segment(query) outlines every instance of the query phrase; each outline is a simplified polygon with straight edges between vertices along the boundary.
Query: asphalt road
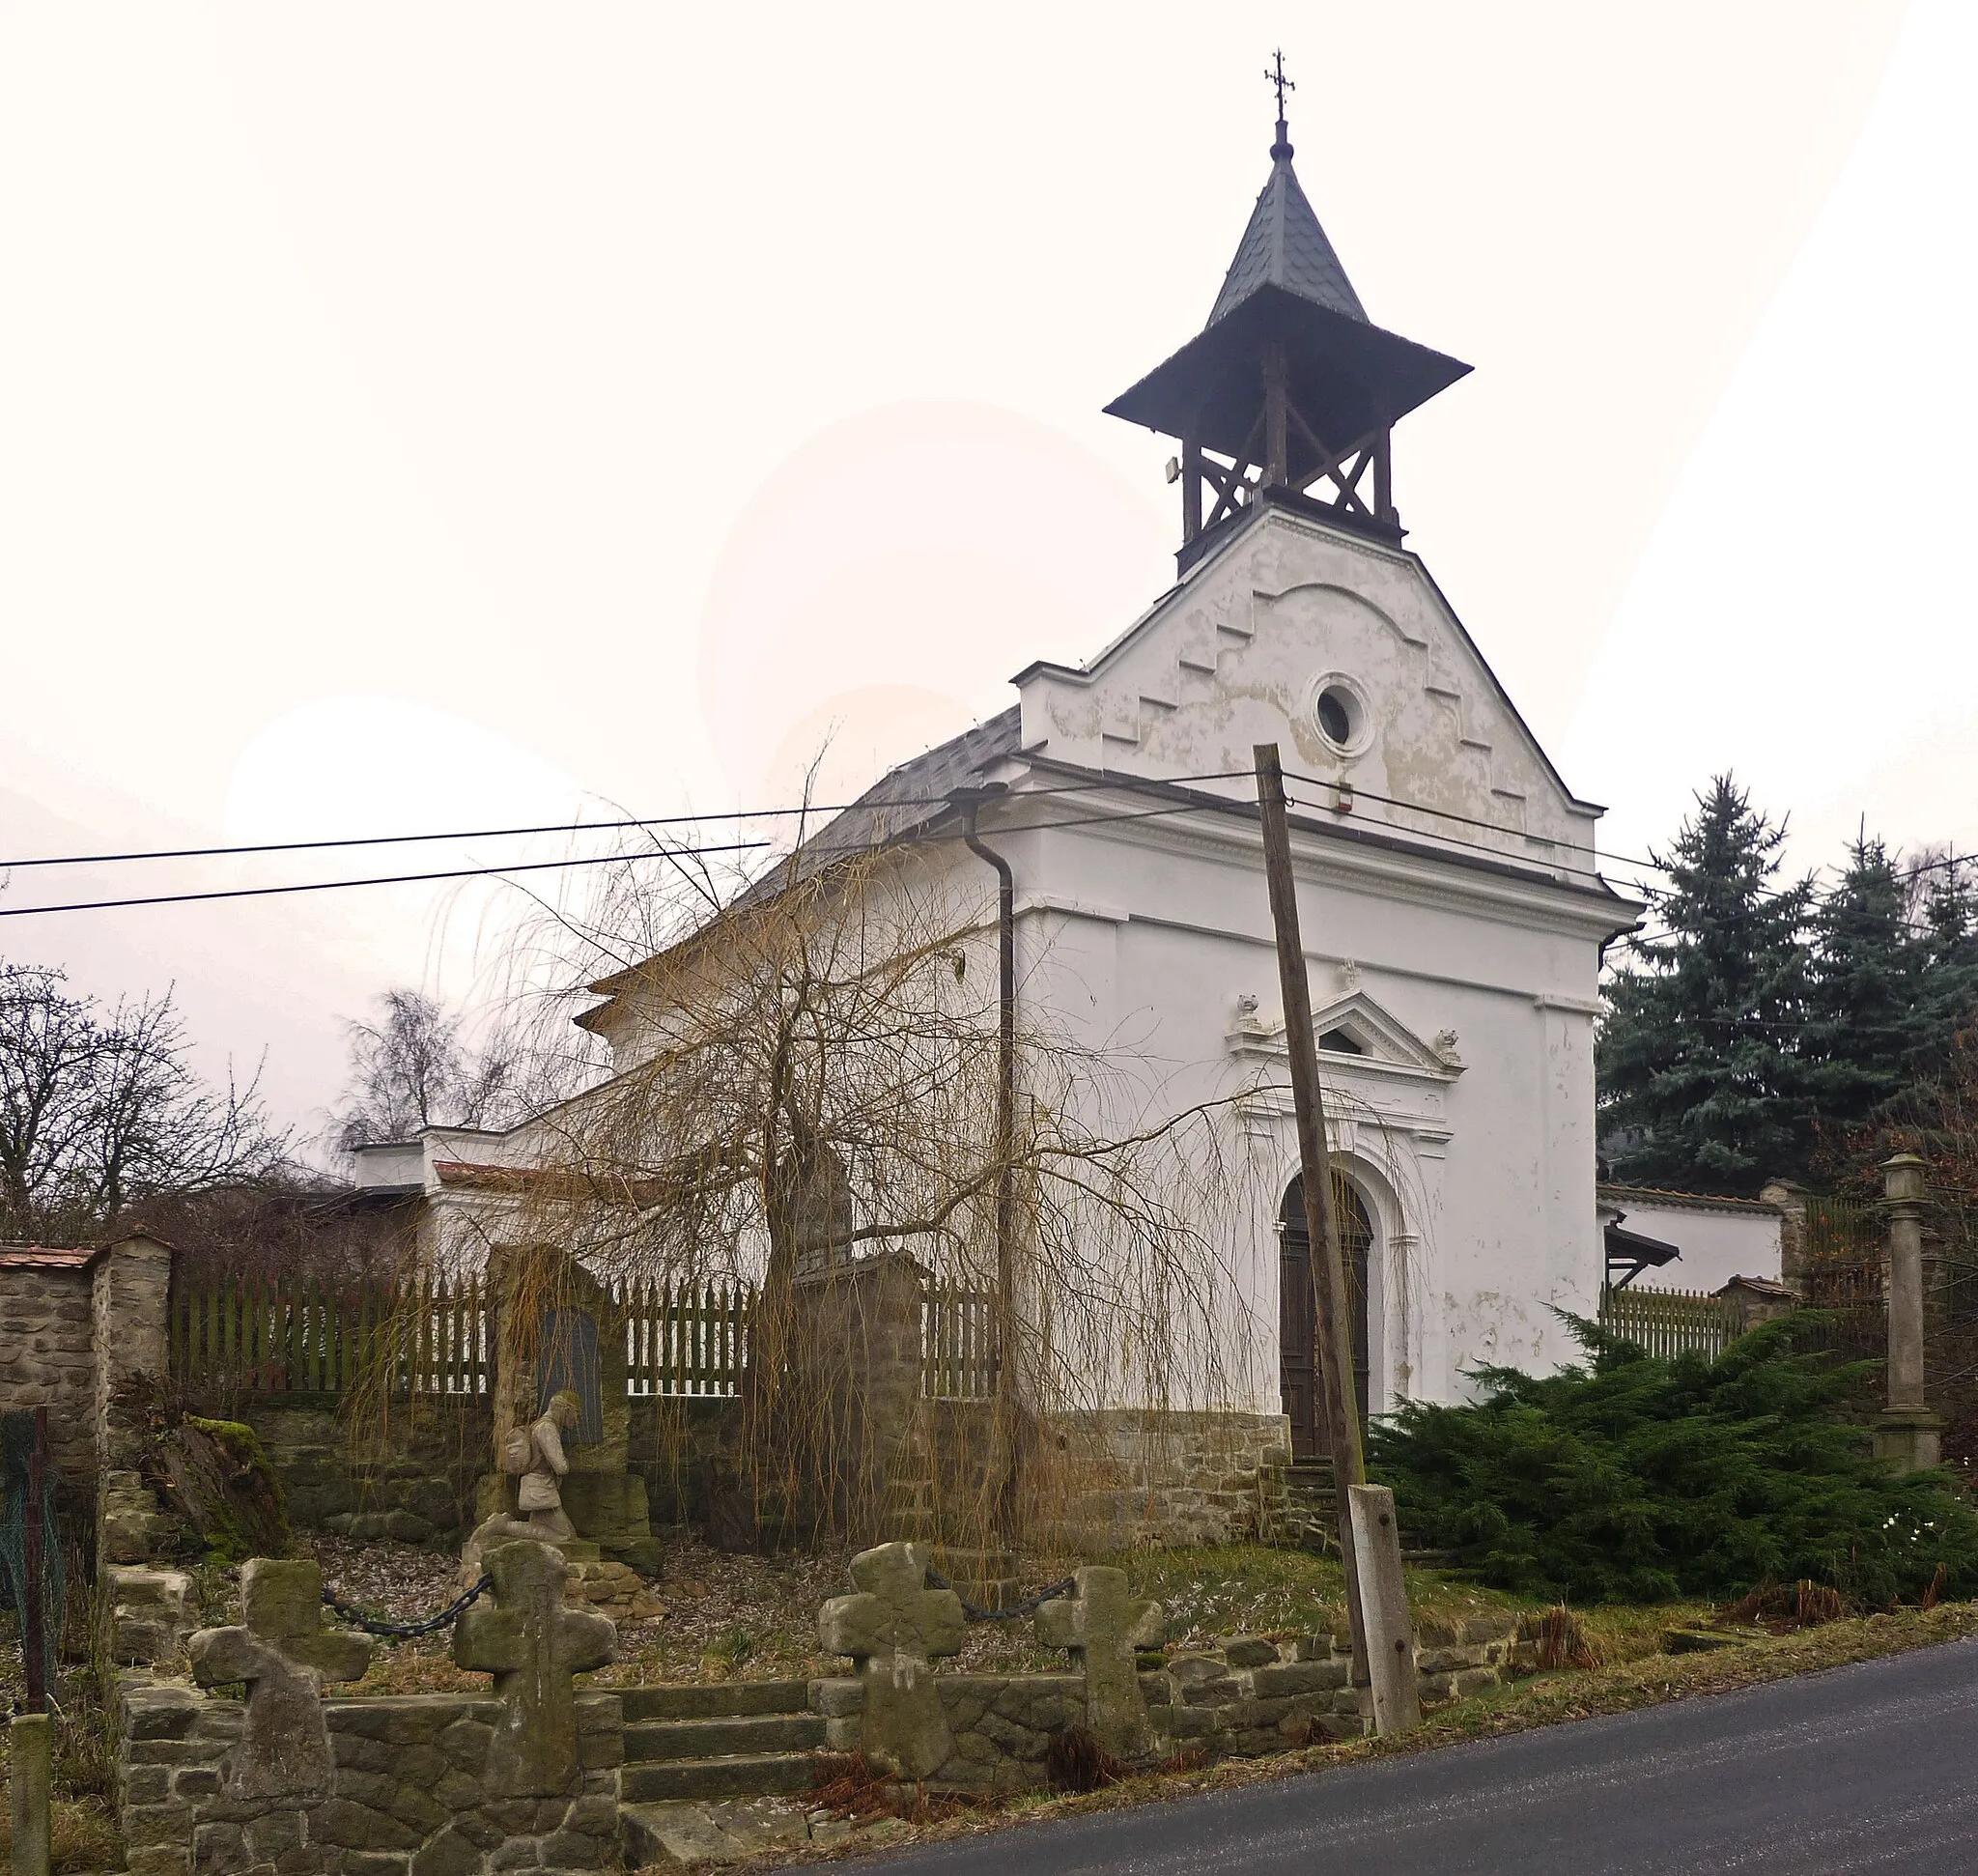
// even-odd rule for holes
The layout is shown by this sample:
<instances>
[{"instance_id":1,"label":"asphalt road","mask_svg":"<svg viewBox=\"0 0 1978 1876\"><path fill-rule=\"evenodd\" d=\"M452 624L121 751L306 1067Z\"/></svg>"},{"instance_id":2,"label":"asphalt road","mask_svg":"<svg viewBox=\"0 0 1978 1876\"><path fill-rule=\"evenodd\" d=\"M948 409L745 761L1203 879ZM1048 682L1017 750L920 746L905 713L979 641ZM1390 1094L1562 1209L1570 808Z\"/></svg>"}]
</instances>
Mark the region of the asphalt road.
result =
<instances>
[{"instance_id":1,"label":"asphalt road","mask_svg":"<svg viewBox=\"0 0 1978 1876\"><path fill-rule=\"evenodd\" d=\"M1637 1872L1736 1872L1736 1876L1831 1876L1853 1871L1976 1872L1978 1860L1978 1642L1963 1642L1738 1691L1232 1792L1007 1831L973 1840L863 1860L853 1867L935 1876L1078 1876L1244 1872L1244 1876L1633 1876Z\"/></svg>"}]
</instances>

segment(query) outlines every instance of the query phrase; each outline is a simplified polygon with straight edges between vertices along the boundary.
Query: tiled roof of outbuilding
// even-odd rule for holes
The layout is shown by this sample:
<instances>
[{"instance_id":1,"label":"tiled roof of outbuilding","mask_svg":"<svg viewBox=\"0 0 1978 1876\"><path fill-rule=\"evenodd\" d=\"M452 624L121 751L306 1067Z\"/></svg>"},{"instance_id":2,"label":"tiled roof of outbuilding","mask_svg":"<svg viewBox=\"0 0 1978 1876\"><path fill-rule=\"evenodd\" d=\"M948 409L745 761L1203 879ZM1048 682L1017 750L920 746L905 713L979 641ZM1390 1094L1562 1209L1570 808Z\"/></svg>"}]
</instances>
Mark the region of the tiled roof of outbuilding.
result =
<instances>
[{"instance_id":1,"label":"tiled roof of outbuilding","mask_svg":"<svg viewBox=\"0 0 1978 1876\"><path fill-rule=\"evenodd\" d=\"M31 1268L78 1270L87 1267L101 1252L102 1246L60 1247L9 1243L0 1245L0 1268Z\"/></svg>"}]
</instances>

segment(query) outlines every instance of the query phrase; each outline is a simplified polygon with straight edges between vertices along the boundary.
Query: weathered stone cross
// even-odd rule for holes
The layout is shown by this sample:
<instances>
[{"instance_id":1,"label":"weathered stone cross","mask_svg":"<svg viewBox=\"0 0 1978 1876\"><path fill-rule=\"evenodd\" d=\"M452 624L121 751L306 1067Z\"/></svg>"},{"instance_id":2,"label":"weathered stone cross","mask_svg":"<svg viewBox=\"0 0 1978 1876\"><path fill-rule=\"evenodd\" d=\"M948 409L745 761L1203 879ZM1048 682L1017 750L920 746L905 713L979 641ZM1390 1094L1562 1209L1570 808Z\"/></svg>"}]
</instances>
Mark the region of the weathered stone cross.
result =
<instances>
[{"instance_id":1,"label":"weathered stone cross","mask_svg":"<svg viewBox=\"0 0 1978 1876\"><path fill-rule=\"evenodd\" d=\"M1132 1599L1124 1570L1091 1565L1075 1572L1076 1595L1044 1603L1035 1613L1037 1635L1048 1646L1065 1649L1082 1660L1086 1680L1087 1725L1106 1748L1123 1759L1144 1754L1151 1741L1135 1658L1136 1649L1157 1646L1165 1637L1165 1613L1160 1603Z\"/></svg>"},{"instance_id":2,"label":"weathered stone cross","mask_svg":"<svg viewBox=\"0 0 1978 1876\"><path fill-rule=\"evenodd\" d=\"M370 1662L373 1642L365 1635L323 1628L321 1567L310 1561L255 1558L241 1572L243 1625L200 1631L190 1637L189 1650L195 1679L208 1686L244 1680L248 1686L244 1736L230 1755L226 1788L232 1797L325 1795L332 1786L334 1764L321 1703L322 1684L360 1679Z\"/></svg>"},{"instance_id":3,"label":"weathered stone cross","mask_svg":"<svg viewBox=\"0 0 1978 1876\"><path fill-rule=\"evenodd\" d=\"M894 1541L861 1553L852 1560L849 1573L860 1593L830 1599L819 1612L821 1645L828 1652L851 1657L860 1670L865 1692L861 1743L867 1759L905 1778L923 1779L952 1755L953 1742L931 1668L931 1658L958 1653L967 1631L959 1599L953 1591L926 1589L927 1553L921 1546Z\"/></svg>"},{"instance_id":4,"label":"weathered stone cross","mask_svg":"<svg viewBox=\"0 0 1978 1876\"><path fill-rule=\"evenodd\" d=\"M575 1788L579 1771L572 1675L605 1664L615 1656L616 1630L608 1617L564 1607L565 1560L556 1549L535 1540L519 1540L493 1549L485 1558L495 1605L476 1604L455 1623L453 1658L459 1666L494 1674L495 1694L506 1708L490 1748L487 1776L491 1787L507 1796L557 1796Z\"/></svg>"}]
</instances>

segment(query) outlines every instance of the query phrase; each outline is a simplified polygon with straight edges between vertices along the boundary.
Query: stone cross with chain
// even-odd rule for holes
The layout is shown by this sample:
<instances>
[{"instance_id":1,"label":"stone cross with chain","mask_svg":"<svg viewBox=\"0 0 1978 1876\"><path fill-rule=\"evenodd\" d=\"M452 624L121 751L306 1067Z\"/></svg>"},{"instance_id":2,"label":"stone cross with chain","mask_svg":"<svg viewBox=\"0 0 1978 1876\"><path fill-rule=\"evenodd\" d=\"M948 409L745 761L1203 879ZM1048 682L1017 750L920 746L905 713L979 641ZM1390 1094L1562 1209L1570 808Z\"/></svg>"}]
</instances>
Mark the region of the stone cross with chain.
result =
<instances>
[{"instance_id":1,"label":"stone cross with chain","mask_svg":"<svg viewBox=\"0 0 1978 1876\"><path fill-rule=\"evenodd\" d=\"M248 1687L245 1732L229 1756L226 1788L231 1797L317 1796L331 1790L334 1764L321 1704L322 1684L358 1680L371 1663L372 1643L367 1636L322 1627L322 1574L315 1562L255 1558L241 1569L242 1625L199 1631L189 1640L193 1676L204 1686L244 1681Z\"/></svg>"},{"instance_id":2,"label":"stone cross with chain","mask_svg":"<svg viewBox=\"0 0 1978 1876\"><path fill-rule=\"evenodd\" d=\"M861 1744L867 1758L905 1778L921 1779L934 1773L953 1752L953 1742L931 1668L932 1658L958 1653L967 1634L960 1600L953 1591L926 1588L927 1553L923 1547L897 1541L862 1552L851 1561L850 1574L859 1593L830 1599L819 1612L820 1638L825 1651L853 1658L865 1689Z\"/></svg>"},{"instance_id":3,"label":"stone cross with chain","mask_svg":"<svg viewBox=\"0 0 1978 1876\"><path fill-rule=\"evenodd\" d=\"M557 1796L576 1788L579 1765L573 1674L604 1665L615 1656L616 1629L608 1617L564 1607L565 1559L553 1546L521 1539L491 1549L484 1569L493 1579L494 1607L485 1601L464 1612L455 1626L453 1658L457 1665L494 1675L494 1691L506 1709L490 1748L487 1777L492 1787L506 1796Z\"/></svg>"},{"instance_id":4,"label":"stone cross with chain","mask_svg":"<svg viewBox=\"0 0 1978 1876\"><path fill-rule=\"evenodd\" d=\"M1131 1597L1126 1573L1116 1568L1090 1565L1075 1572L1076 1594L1045 1603L1035 1612L1038 1637L1048 1646L1069 1650L1082 1661L1086 1681L1087 1726L1107 1749L1123 1759L1138 1756L1149 1748L1149 1727L1135 1658L1137 1649L1157 1646L1165 1636L1165 1613L1160 1604Z\"/></svg>"}]
</instances>

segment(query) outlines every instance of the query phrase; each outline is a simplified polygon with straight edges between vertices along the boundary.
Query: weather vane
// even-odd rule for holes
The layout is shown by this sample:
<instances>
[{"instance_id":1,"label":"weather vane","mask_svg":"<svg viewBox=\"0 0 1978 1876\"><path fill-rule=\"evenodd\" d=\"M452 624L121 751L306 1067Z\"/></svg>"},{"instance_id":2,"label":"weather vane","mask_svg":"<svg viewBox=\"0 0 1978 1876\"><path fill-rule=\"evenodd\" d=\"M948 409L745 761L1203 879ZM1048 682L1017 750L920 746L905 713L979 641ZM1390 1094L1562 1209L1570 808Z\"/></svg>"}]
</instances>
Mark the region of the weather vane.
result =
<instances>
[{"instance_id":1,"label":"weather vane","mask_svg":"<svg viewBox=\"0 0 1978 1876\"><path fill-rule=\"evenodd\" d=\"M1277 117L1282 124L1286 118L1286 92L1295 90L1295 82L1287 78L1285 73L1282 51L1278 49L1274 54L1273 68L1267 68L1264 76L1275 86L1277 102Z\"/></svg>"}]
</instances>

